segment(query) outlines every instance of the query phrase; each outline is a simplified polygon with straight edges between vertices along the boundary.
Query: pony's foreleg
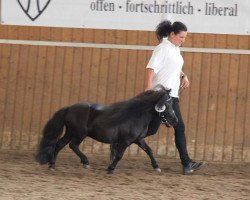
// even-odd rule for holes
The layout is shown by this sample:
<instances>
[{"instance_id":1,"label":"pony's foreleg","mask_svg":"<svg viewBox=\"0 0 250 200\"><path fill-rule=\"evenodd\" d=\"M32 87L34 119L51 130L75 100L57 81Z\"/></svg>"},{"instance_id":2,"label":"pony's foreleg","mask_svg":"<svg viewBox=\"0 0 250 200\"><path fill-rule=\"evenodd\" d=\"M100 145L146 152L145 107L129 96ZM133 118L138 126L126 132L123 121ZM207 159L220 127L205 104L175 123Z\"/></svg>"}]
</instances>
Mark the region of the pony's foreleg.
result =
<instances>
[{"instance_id":1,"label":"pony's foreleg","mask_svg":"<svg viewBox=\"0 0 250 200\"><path fill-rule=\"evenodd\" d=\"M125 151L127 147L127 145L122 145L118 144L117 147L116 152L112 161L110 165L109 164L107 171L108 169L108 174L112 174L117 164L122 158Z\"/></svg>"},{"instance_id":2,"label":"pony's foreleg","mask_svg":"<svg viewBox=\"0 0 250 200\"><path fill-rule=\"evenodd\" d=\"M81 142L82 142L85 137L84 137L80 139L79 139L75 137L73 138L72 139L69 145L69 146L79 158L80 158L81 162L82 163L84 168L89 168L89 162L87 157L79 150L79 146Z\"/></svg>"},{"instance_id":3,"label":"pony's foreleg","mask_svg":"<svg viewBox=\"0 0 250 200\"><path fill-rule=\"evenodd\" d=\"M153 155L153 153L151 149L146 143L144 139L142 139L139 141L134 143L136 144L142 149L146 152L149 157L151 161L151 164L154 169L155 170L159 172L161 172L161 169L160 169L156 160Z\"/></svg>"},{"instance_id":4,"label":"pony's foreleg","mask_svg":"<svg viewBox=\"0 0 250 200\"><path fill-rule=\"evenodd\" d=\"M70 142L71 138L70 134L66 131L65 135L60 139L58 141L56 144L55 150L53 158L49 161L49 169L54 170L55 168L55 164L57 156L60 150L64 147Z\"/></svg>"}]
</instances>

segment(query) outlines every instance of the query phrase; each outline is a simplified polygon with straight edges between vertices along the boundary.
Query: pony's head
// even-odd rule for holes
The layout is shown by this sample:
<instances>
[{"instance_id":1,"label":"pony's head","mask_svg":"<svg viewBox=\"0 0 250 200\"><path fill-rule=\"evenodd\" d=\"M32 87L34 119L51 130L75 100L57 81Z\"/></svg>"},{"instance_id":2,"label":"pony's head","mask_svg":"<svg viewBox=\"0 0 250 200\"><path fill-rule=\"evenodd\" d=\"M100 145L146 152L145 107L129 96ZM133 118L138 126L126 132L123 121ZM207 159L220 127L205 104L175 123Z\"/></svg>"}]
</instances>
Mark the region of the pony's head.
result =
<instances>
[{"instance_id":1,"label":"pony's head","mask_svg":"<svg viewBox=\"0 0 250 200\"><path fill-rule=\"evenodd\" d=\"M158 86L155 88L157 92L158 91L163 92L163 94L161 98L158 101L155 106L155 110L159 115L160 119L161 117L161 122L165 124L168 128L169 127L177 125L178 121L178 119L176 116L172 106L172 98L170 95L170 93L171 89L166 89L162 86Z\"/></svg>"}]
</instances>

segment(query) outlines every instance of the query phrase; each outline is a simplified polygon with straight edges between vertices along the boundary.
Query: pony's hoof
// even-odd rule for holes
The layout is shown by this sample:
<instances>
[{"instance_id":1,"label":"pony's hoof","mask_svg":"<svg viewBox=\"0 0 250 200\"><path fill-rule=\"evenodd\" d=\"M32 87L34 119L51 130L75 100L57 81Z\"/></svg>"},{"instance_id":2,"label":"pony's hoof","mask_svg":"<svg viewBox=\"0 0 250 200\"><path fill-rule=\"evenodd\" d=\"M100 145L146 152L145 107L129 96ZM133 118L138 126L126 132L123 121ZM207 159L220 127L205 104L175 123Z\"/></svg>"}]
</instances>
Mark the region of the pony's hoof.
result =
<instances>
[{"instance_id":1,"label":"pony's hoof","mask_svg":"<svg viewBox=\"0 0 250 200\"><path fill-rule=\"evenodd\" d=\"M159 173L161 173L161 169L159 168L155 168L154 170Z\"/></svg>"},{"instance_id":2,"label":"pony's hoof","mask_svg":"<svg viewBox=\"0 0 250 200\"><path fill-rule=\"evenodd\" d=\"M114 172L114 170L109 170L108 169L107 174L113 174Z\"/></svg>"},{"instance_id":3,"label":"pony's hoof","mask_svg":"<svg viewBox=\"0 0 250 200\"><path fill-rule=\"evenodd\" d=\"M89 169L91 167L87 164L83 164L83 168L85 169Z\"/></svg>"}]
</instances>

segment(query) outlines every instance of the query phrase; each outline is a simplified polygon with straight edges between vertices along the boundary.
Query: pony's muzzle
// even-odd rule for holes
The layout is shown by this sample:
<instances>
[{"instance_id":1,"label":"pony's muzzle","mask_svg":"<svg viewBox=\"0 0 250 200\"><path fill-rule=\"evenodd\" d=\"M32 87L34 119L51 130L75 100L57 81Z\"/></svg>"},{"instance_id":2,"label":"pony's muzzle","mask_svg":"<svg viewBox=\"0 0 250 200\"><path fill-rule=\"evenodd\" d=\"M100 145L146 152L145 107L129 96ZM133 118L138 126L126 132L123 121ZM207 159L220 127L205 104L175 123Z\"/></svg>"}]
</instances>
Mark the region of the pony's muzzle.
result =
<instances>
[{"instance_id":1,"label":"pony's muzzle","mask_svg":"<svg viewBox=\"0 0 250 200\"><path fill-rule=\"evenodd\" d=\"M178 119L175 114L173 110L173 113L171 113L171 116L165 115L163 114L159 117L161 117L161 122L167 126L168 127L173 127L177 125L178 123Z\"/></svg>"},{"instance_id":2,"label":"pony's muzzle","mask_svg":"<svg viewBox=\"0 0 250 200\"><path fill-rule=\"evenodd\" d=\"M169 120L169 124L173 127L177 125L178 123L178 119L174 112L173 113Z\"/></svg>"}]
</instances>

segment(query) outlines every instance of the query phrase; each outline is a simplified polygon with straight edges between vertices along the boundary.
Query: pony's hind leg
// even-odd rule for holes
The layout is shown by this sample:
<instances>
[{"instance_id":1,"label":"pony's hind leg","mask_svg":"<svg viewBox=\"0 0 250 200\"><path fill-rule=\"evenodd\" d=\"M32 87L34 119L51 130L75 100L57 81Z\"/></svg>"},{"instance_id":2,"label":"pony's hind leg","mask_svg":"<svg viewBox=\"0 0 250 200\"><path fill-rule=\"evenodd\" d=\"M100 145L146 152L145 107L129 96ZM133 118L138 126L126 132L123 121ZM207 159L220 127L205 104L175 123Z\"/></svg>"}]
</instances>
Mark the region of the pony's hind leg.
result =
<instances>
[{"instance_id":1,"label":"pony's hind leg","mask_svg":"<svg viewBox=\"0 0 250 200\"><path fill-rule=\"evenodd\" d=\"M79 146L81 142L82 142L85 137L84 137L80 139L79 139L75 137L73 138L72 139L69 145L69 146L79 158L80 158L81 162L82 163L84 168L89 168L89 162L87 157L79 150Z\"/></svg>"},{"instance_id":2,"label":"pony's hind leg","mask_svg":"<svg viewBox=\"0 0 250 200\"><path fill-rule=\"evenodd\" d=\"M122 158L125 151L127 147L127 145L123 144L117 144L116 148L117 146L116 153L115 152L114 157L110 165L109 164L107 171L108 169L108 174L112 174L113 173L115 168L117 164Z\"/></svg>"},{"instance_id":3,"label":"pony's hind leg","mask_svg":"<svg viewBox=\"0 0 250 200\"><path fill-rule=\"evenodd\" d=\"M114 159L117 152L117 145L119 144L115 143L112 143L114 144L110 144L110 161L112 162Z\"/></svg>"},{"instance_id":4,"label":"pony's hind leg","mask_svg":"<svg viewBox=\"0 0 250 200\"><path fill-rule=\"evenodd\" d=\"M55 164L57 156L60 150L63 148L70 142L71 138L70 134L66 131L65 135L61 138L60 138L56 144L55 150L53 158L49 161L49 169L54 170L55 168Z\"/></svg>"}]
</instances>

